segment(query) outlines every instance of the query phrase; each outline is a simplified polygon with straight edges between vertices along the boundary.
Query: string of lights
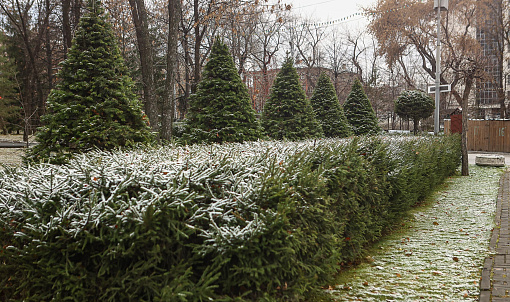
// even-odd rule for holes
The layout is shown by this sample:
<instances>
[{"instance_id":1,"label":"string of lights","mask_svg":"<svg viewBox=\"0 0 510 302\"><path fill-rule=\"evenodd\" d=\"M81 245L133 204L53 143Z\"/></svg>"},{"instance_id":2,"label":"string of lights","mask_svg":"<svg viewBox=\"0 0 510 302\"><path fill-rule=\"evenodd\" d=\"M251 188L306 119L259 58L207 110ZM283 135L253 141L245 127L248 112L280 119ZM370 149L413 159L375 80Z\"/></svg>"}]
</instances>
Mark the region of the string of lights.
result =
<instances>
[{"instance_id":1,"label":"string of lights","mask_svg":"<svg viewBox=\"0 0 510 302\"><path fill-rule=\"evenodd\" d=\"M426 3L428 0L418 0L411 4L406 4L399 7L394 8L379 12L356 12L351 14L334 20L322 22L304 22L294 25L295 28L302 27L310 27L321 28L333 26L342 24L353 21L359 20L380 14L390 13L399 11L410 7L415 4L422 3ZM273 7L273 10L277 10L288 11L285 6L279 5L266 5L261 6L269 6ZM246 16L254 14L252 13L242 13L240 15ZM275 31L286 31L285 26ZM331 1L325 1L317 3L313 4L314 5L330 2ZM307 5L299 8L307 7L312 5ZM270 23L270 21L266 21L263 23Z\"/></svg>"},{"instance_id":2,"label":"string of lights","mask_svg":"<svg viewBox=\"0 0 510 302\"><path fill-rule=\"evenodd\" d=\"M322 22L303 23L302 26L313 26L320 27L338 24L344 23L349 20L358 17L368 17L380 14L389 13L399 11L410 7L415 4L420 3L425 3L428 1L426 0L420 0L415 3L411 4L406 4L402 6L390 9L380 12L373 12L369 13L365 12L357 12L341 18L330 21Z\"/></svg>"}]
</instances>

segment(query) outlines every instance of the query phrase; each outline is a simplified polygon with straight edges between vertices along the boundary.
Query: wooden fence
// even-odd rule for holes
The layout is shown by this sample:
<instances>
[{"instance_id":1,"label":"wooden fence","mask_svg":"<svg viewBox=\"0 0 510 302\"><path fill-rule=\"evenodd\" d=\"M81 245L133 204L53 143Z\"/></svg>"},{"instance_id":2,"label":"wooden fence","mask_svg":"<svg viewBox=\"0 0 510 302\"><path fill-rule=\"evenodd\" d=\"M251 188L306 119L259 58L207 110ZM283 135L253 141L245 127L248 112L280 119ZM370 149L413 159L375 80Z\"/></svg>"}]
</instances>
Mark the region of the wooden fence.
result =
<instances>
[{"instance_id":1,"label":"wooden fence","mask_svg":"<svg viewBox=\"0 0 510 302\"><path fill-rule=\"evenodd\" d=\"M510 152L510 120L469 120L467 138L468 150L473 151L502 152ZM444 120L444 128L445 134L450 134L452 127L451 120Z\"/></svg>"}]
</instances>

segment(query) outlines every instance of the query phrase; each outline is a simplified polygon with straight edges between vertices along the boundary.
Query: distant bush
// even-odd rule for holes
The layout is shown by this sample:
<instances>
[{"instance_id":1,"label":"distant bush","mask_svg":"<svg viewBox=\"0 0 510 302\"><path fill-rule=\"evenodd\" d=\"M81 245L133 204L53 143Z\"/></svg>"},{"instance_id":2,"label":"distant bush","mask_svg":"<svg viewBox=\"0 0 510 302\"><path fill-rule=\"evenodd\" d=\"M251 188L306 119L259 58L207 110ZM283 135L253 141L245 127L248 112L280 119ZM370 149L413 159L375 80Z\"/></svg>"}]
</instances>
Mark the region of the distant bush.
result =
<instances>
[{"instance_id":1,"label":"distant bush","mask_svg":"<svg viewBox=\"0 0 510 302\"><path fill-rule=\"evenodd\" d=\"M185 121L177 121L173 123L172 134L173 137L176 138L180 138L184 134L186 125Z\"/></svg>"},{"instance_id":2,"label":"distant bush","mask_svg":"<svg viewBox=\"0 0 510 302\"><path fill-rule=\"evenodd\" d=\"M351 262L362 256L367 245L376 240L412 206L432 192L433 188L456 170L460 157L460 145L458 136L443 137L367 137L349 140L327 140L296 142L263 142L151 149L108 153L100 151L78 156L67 164L58 166L45 164L0 170L0 300L5 301L206 301L316 301L324 293L320 288L332 281L342 262Z\"/></svg>"},{"instance_id":3,"label":"distant bush","mask_svg":"<svg viewBox=\"0 0 510 302\"><path fill-rule=\"evenodd\" d=\"M435 108L434 101L428 94L423 91L417 90L408 90L402 92L394 102L395 113L400 117L404 119L412 119L414 127L413 132L417 134L419 126L419 121L426 118L430 117L433 113Z\"/></svg>"}]
</instances>

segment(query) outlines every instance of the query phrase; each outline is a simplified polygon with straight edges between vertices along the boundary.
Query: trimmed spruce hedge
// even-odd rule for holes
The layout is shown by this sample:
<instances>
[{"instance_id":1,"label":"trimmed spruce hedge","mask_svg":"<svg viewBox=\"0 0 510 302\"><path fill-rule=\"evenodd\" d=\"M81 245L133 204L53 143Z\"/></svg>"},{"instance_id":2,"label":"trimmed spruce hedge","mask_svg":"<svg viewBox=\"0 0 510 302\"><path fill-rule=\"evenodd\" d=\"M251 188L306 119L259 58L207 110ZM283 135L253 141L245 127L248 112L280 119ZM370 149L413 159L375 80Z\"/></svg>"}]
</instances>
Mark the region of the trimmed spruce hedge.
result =
<instances>
[{"instance_id":1,"label":"trimmed spruce hedge","mask_svg":"<svg viewBox=\"0 0 510 302\"><path fill-rule=\"evenodd\" d=\"M332 281L341 264L360 259L365 248L398 222L406 211L433 191L434 187L455 171L460 161L460 139L456 136L444 137L382 137L345 140L323 140L299 142L264 142L119 151L111 153L93 152L74 159L62 166L43 164L28 167L4 168L0 173L0 301L281 301L318 300L324 293L320 288Z\"/></svg>"}]
</instances>

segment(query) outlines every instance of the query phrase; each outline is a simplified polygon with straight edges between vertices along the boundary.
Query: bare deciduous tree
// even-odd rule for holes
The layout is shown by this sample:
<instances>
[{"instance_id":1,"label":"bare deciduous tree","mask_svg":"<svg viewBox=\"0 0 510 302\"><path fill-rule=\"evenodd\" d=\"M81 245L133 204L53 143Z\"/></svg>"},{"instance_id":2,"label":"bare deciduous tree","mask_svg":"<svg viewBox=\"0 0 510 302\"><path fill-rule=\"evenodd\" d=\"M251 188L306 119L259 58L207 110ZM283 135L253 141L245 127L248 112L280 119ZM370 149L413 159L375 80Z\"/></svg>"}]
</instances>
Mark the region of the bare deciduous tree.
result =
<instances>
[{"instance_id":1,"label":"bare deciduous tree","mask_svg":"<svg viewBox=\"0 0 510 302\"><path fill-rule=\"evenodd\" d=\"M326 28L317 24L311 22L311 20L303 20L297 19L294 23L289 23L286 30L288 34L287 38L291 49L291 55L295 57L295 61L296 67L303 66L307 69L305 74L307 86L306 94L310 97L315 87L316 82L320 73L312 71L317 67L322 67L323 59L323 48L322 44L326 36Z\"/></svg>"},{"instance_id":2,"label":"bare deciduous tree","mask_svg":"<svg viewBox=\"0 0 510 302\"><path fill-rule=\"evenodd\" d=\"M442 20L441 29L443 33L442 38L442 55L443 64L440 79L441 84L451 83L452 94L462 108L465 121L463 128L463 142L462 175L468 175L467 140L467 128L468 100L472 90L475 79L487 76L484 69L487 63L481 51L480 43L476 39L475 34L477 17L482 17L478 14L480 7L478 1L472 0L450 1L449 8ZM374 17L370 25L370 29L379 42L379 50L387 59L388 64L394 64L400 60L406 52L411 50L417 53L421 60L423 70L435 79L436 65L435 50L433 46L436 39L435 19L436 15L431 9L429 3L416 3L412 1L404 1L396 5L394 1L384 0L379 2L374 8L368 10Z\"/></svg>"},{"instance_id":3,"label":"bare deciduous tree","mask_svg":"<svg viewBox=\"0 0 510 302\"><path fill-rule=\"evenodd\" d=\"M49 57L44 58L44 48L51 51L50 36L47 34L50 29L49 20L52 13L53 6L46 2L38 2L31 0L9 0L0 2L0 11L7 17L8 23L13 31L13 37L22 54L22 59L17 69L20 70L21 98L23 101L23 110L26 116L31 116L30 120L25 119L25 124L24 139L28 141L28 136L32 133L39 124L39 118L44 114L45 102L48 91L43 88L44 82L51 88L51 83L46 82L48 79L52 80L52 67L53 61L51 53ZM44 69L47 77L45 81L42 76Z\"/></svg>"},{"instance_id":4,"label":"bare deciduous tree","mask_svg":"<svg viewBox=\"0 0 510 302\"><path fill-rule=\"evenodd\" d=\"M152 128L155 131L159 131L160 123L160 118L155 91L154 69L153 42L149 30L149 19L146 5L144 0L129 0L134 25L136 33L142 79L143 95L144 107Z\"/></svg>"},{"instance_id":5,"label":"bare deciduous tree","mask_svg":"<svg viewBox=\"0 0 510 302\"><path fill-rule=\"evenodd\" d=\"M167 56L165 88L166 90L165 96L162 102L161 111L162 119L161 138L169 141L172 137L173 120L175 113L175 88L177 68L178 49L178 44L179 34L178 30L179 22L181 6L180 0L168 0L168 25Z\"/></svg>"}]
</instances>

